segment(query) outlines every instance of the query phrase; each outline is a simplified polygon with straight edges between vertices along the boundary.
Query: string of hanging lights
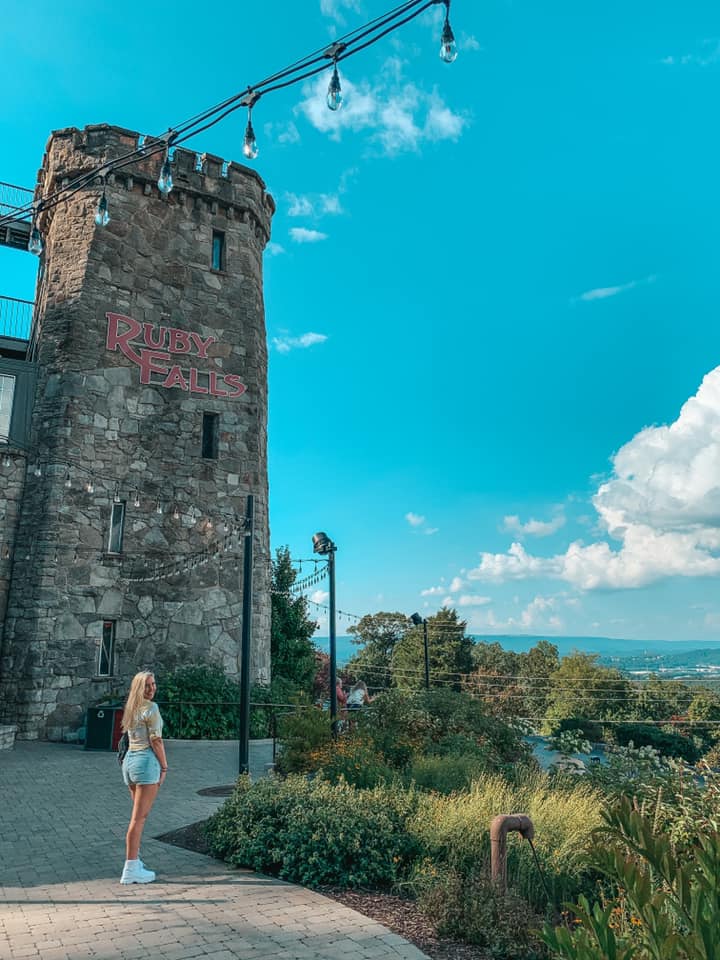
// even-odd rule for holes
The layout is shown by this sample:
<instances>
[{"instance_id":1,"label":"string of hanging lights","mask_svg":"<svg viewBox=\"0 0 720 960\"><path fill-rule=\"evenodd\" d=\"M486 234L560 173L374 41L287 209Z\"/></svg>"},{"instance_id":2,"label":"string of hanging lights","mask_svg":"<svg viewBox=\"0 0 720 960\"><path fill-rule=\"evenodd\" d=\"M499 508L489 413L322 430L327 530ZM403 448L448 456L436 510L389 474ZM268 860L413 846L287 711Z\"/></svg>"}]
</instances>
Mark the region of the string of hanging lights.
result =
<instances>
[{"instance_id":1,"label":"string of hanging lights","mask_svg":"<svg viewBox=\"0 0 720 960\"><path fill-rule=\"evenodd\" d=\"M158 189L166 197L173 188L172 165L172 149L223 120L238 109L247 108L247 119L242 148L245 159L255 160L260 153L252 119L253 109L261 98L273 92L296 84L332 68L326 99L328 108L334 112L342 108L344 101L338 64L374 44L436 5L443 4L446 10L440 41L440 59L451 64L457 57L457 46L449 18L451 0L408 0L392 10L351 31L328 46L323 46L312 53L199 114L170 128L166 134L152 138L142 138L136 149L116 159L109 161L61 186L54 193L33 201L9 215L0 218L0 227L11 220L31 218L32 225L28 246L30 252L40 256L44 247L38 223L39 215L99 180L103 188L95 216L96 226L103 227L111 222L105 185L110 174L139 159L161 154L163 158L157 183Z\"/></svg>"}]
</instances>

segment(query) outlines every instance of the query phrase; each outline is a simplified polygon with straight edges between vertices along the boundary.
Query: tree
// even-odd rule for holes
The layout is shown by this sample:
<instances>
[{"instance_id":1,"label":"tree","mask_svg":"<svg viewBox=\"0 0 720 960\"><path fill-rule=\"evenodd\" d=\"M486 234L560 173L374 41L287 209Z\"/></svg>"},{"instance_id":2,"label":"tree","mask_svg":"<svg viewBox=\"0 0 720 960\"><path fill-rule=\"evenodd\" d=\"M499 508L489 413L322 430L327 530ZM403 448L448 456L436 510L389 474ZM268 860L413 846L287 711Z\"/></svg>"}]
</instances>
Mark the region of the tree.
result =
<instances>
[{"instance_id":1,"label":"tree","mask_svg":"<svg viewBox=\"0 0 720 960\"><path fill-rule=\"evenodd\" d=\"M531 718L540 718L545 716L547 711L550 689L550 678L558 669L560 665L557 646L546 640L541 640L527 652L520 654L520 673L523 679L525 716Z\"/></svg>"},{"instance_id":2,"label":"tree","mask_svg":"<svg viewBox=\"0 0 720 960\"><path fill-rule=\"evenodd\" d=\"M550 688L546 715L548 719L562 719L576 717L597 720L624 719L631 714L634 692L631 683L616 669L603 667L598 664L598 655L575 652L561 659L558 669L549 676Z\"/></svg>"},{"instance_id":3,"label":"tree","mask_svg":"<svg viewBox=\"0 0 720 960\"><path fill-rule=\"evenodd\" d=\"M444 607L435 615L427 619L428 644L431 685L451 686L459 690L473 668L472 658L473 640L465 635L467 624L465 620L459 620L456 610ZM397 687L415 689L424 686L424 638L423 625L407 630L402 638L396 643L392 659L393 681Z\"/></svg>"},{"instance_id":4,"label":"tree","mask_svg":"<svg viewBox=\"0 0 720 960\"><path fill-rule=\"evenodd\" d=\"M367 684L375 688L384 689L392 685L392 664L395 648L410 628L411 622L405 614L398 612L379 612L373 615L365 615L357 624L348 628L353 642L361 647L346 666L346 672L356 678L365 680Z\"/></svg>"},{"instance_id":5,"label":"tree","mask_svg":"<svg viewBox=\"0 0 720 960\"><path fill-rule=\"evenodd\" d=\"M315 649L311 639L317 628L317 623L308 617L306 599L302 596L293 597L289 591L298 575L292 565L288 547L277 549L272 571L271 617L271 659L273 680L281 679L291 682L298 689L309 693L316 670Z\"/></svg>"}]
</instances>

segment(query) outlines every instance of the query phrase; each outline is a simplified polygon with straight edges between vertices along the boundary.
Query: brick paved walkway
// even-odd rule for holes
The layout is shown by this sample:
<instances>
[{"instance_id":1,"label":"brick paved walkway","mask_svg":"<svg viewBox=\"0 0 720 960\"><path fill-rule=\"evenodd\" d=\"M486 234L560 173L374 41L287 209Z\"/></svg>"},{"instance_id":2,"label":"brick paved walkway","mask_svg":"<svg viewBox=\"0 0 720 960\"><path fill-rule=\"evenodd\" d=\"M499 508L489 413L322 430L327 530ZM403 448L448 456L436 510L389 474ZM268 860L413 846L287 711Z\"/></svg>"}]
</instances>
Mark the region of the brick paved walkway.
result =
<instances>
[{"instance_id":1,"label":"brick paved walkway","mask_svg":"<svg viewBox=\"0 0 720 960\"><path fill-rule=\"evenodd\" d=\"M87 751L77 746L22 742L0 753L0 959L5 960L136 960L153 957L161 960L282 958L286 960L421 960L425 955L401 937L344 906L306 889L246 871L231 870L218 861L158 841L152 838L209 816L223 800L198 796L198 789L232 783L237 771L237 743L220 742L166 742L170 772L149 819L142 845L142 859L159 874L155 884L122 886L118 882L124 859L124 836L130 811L130 799L113 754ZM251 744L251 768L256 774L270 757L268 744Z\"/></svg>"}]
</instances>

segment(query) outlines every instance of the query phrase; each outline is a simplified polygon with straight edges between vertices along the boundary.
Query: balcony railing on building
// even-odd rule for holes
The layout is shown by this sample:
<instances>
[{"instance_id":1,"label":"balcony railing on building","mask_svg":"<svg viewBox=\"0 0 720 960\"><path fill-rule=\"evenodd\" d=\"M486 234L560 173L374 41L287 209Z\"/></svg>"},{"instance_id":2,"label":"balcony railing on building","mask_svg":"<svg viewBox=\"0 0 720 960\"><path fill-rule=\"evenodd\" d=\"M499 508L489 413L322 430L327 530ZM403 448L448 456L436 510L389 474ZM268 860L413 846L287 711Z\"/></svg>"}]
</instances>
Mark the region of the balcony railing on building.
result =
<instances>
[{"instance_id":1,"label":"balcony railing on building","mask_svg":"<svg viewBox=\"0 0 720 960\"><path fill-rule=\"evenodd\" d=\"M33 302L9 297L0 297L0 338L25 341L29 340L34 306Z\"/></svg>"},{"instance_id":2,"label":"balcony railing on building","mask_svg":"<svg viewBox=\"0 0 720 960\"><path fill-rule=\"evenodd\" d=\"M0 182L0 218L2 222L0 226L0 244L18 249L27 249L31 228L31 220L26 209L33 199L33 191L11 184Z\"/></svg>"}]
</instances>

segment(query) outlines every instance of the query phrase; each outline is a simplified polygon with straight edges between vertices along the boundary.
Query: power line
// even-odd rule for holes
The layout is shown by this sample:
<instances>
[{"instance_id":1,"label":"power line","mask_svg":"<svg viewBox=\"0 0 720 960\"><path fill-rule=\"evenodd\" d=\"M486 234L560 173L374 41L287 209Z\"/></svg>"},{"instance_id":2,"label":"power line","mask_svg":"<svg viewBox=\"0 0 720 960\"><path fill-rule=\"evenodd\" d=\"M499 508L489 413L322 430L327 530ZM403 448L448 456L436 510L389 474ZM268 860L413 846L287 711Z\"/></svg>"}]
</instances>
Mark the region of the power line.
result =
<instances>
[{"instance_id":1,"label":"power line","mask_svg":"<svg viewBox=\"0 0 720 960\"><path fill-rule=\"evenodd\" d=\"M118 158L98 165L49 195L36 199L9 215L0 218L0 226L18 219L36 218L41 211L47 210L98 180L104 182L110 174L136 160L163 153L167 165L170 150L215 125L240 108L248 108L248 117L243 151L247 159L255 159L257 152L252 125L252 110L260 98L270 93L299 83L331 68L334 72L328 94L328 105L335 110L342 104L337 64L366 49L419 16L434 5L442 3L445 7L445 26L441 40L441 58L451 63L456 57L456 46L449 23L450 0L408 0L392 10L351 31L338 40L322 47L202 112L170 128L166 134L146 140L135 149ZM34 225L29 248L39 253L42 249L42 241ZM332 87L337 77L337 87L334 102L330 98ZM173 187L170 180L167 190L160 189L167 193Z\"/></svg>"}]
</instances>

